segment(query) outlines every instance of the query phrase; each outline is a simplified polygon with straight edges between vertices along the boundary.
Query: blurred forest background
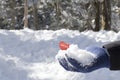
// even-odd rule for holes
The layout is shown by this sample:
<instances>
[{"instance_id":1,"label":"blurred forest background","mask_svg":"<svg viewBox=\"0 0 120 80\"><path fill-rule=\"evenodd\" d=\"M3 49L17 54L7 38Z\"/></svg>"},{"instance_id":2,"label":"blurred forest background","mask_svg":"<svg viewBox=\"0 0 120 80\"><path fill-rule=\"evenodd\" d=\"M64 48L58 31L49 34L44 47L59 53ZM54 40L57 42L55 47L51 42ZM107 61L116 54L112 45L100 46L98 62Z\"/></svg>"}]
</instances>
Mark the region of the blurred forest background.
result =
<instances>
[{"instance_id":1,"label":"blurred forest background","mask_svg":"<svg viewBox=\"0 0 120 80\"><path fill-rule=\"evenodd\" d=\"M117 32L120 31L120 0L0 0L0 29L9 29L7 30L16 29L22 29L26 27L27 27L34 30L45 30L43 29L50 30L56 30L64 28L66 29L79 30L79 31L90 30L98 31L102 29L103 30L112 30Z\"/></svg>"}]
</instances>

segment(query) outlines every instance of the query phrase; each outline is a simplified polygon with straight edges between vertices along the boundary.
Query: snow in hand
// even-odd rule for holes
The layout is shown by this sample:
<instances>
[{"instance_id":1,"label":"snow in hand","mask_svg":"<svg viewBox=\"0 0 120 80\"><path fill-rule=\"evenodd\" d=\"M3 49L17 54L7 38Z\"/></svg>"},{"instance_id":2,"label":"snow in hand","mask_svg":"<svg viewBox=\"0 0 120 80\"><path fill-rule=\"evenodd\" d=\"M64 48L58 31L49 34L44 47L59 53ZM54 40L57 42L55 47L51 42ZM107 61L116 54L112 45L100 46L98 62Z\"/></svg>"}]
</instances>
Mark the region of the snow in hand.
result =
<instances>
[{"instance_id":1,"label":"snow in hand","mask_svg":"<svg viewBox=\"0 0 120 80\"><path fill-rule=\"evenodd\" d=\"M92 53L85 50L79 49L77 45L71 44L69 48L66 50L59 50L58 54L56 56L57 60L58 58L62 58L63 57L64 59L65 55L66 55L72 58L77 60L77 61L81 63L80 65L84 67L84 66L88 65L92 65L92 64L94 61L96 57L96 55L92 54Z\"/></svg>"},{"instance_id":2,"label":"snow in hand","mask_svg":"<svg viewBox=\"0 0 120 80\"><path fill-rule=\"evenodd\" d=\"M111 31L103 31L97 32L89 31L81 32L81 33L77 31L67 30L64 29L55 31L49 30L43 30L35 31L29 29L25 29L21 30L0 30L0 80L89 80L119 80L120 72L118 71L110 71L110 70L106 68L102 68L97 70L90 73L81 73L66 71L64 68L63 69L55 58L56 55L58 54L59 48L58 42L62 40L67 42L71 44L77 44L75 45L71 45L74 46L69 48L73 48L69 50L69 49L66 51L72 52L68 55L74 57L79 60L83 62L83 63L87 62L86 64L90 63L88 60L92 61L92 57L96 57L93 55L89 54L87 57L83 56L83 57L78 53L77 53L76 49L80 48L82 50L78 50L78 52L82 52L83 51L84 53L84 48L88 46L97 45L95 46L100 46L106 43L120 39L120 32L116 33ZM82 58L84 58L87 60L83 60ZM80 56L75 56L78 54ZM81 60L78 58L81 57ZM74 49L74 51L71 50Z\"/></svg>"}]
</instances>

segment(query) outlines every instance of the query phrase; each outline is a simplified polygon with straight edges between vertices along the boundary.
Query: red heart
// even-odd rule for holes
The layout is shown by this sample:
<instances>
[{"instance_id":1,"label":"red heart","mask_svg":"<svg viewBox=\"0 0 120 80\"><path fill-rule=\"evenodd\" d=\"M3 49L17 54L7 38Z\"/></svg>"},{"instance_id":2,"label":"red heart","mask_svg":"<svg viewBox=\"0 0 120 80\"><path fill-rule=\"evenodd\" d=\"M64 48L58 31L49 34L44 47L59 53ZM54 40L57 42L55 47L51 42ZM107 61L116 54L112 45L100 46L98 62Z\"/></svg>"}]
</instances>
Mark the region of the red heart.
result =
<instances>
[{"instance_id":1,"label":"red heart","mask_svg":"<svg viewBox=\"0 0 120 80\"><path fill-rule=\"evenodd\" d=\"M59 44L59 48L62 50L67 50L69 48L69 44L64 42L65 41L60 41Z\"/></svg>"}]
</instances>

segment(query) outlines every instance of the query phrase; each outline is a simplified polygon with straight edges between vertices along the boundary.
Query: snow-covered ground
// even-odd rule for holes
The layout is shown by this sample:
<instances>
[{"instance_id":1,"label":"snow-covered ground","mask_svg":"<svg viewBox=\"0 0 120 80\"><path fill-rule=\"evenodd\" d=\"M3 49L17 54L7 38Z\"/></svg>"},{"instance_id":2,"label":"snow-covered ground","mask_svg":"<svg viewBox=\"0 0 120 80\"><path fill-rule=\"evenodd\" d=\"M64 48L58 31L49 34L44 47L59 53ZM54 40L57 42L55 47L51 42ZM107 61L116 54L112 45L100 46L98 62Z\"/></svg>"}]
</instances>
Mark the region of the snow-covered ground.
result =
<instances>
[{"instance_id":1,"label":"snow-covered ground","mask_svg":"<svg viewBox=\"0 0 120 80\"><path fill-rule=\"evenodd\" d=\"M84 73L70 72L63 69L59 64L55 57L57 54L59 50L58 43L62 40L67 42L71 44L77 44L79 48L84 49L85 47L94 45L99 46L103 45L103 44L117 40L120 40L120 32L116 33L111 31L102 31L98 32L88 31L81 32L69 30L62 29L62 30L53 31L49 30L35 31L29 29L26 29L22 30L0 30L0 80L119 80L120 78L120 71L110 71L109 69L105 68L99 69L90 73Z\"/></svg>"}]
</instances>

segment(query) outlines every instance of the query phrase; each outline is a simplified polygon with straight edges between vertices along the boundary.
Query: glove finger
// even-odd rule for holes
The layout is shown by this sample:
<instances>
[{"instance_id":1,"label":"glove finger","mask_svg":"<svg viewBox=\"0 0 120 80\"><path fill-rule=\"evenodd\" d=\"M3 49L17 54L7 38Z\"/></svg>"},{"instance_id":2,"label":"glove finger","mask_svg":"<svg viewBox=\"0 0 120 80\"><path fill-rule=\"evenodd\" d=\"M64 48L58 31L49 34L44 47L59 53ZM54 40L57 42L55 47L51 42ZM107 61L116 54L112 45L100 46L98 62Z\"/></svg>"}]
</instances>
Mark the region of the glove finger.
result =
<instances>
[{"instance_id":1,"label":"glove finger","mask_svg":"<svg viewBox=\"0 0 120 80\"><path fill-rule=\"evenodd\" d=\"M76 69L76 73L77 72L87 73L93 71L95 69L94 65L89 66L89 65L82 66L84 65L80 63L77 61L77 60L70 57L66 55L68 62Z\"/></svg>"},{"instance_id":2,"label":"glove finger","mask_svg":"<svg viewBox=\"0 0 120 80\"><path fill-rule=\"evenodd\" d=\"M77 69L68 62L69 61L64 58L59 58L58 60L61 66L65 69L69 71L75 71L76 73Z\"/></svg>"},{"instance_id":3,"label":"glove finger","mask_svg":"<svg viewBox=\"0 0 120 80\"><path fill-rule=\"evenodd\" d=\"M69 63L78 69L80 68L80 63L76 60L70 57L66 54L67 60L68 58Z\"/></svg>"}]
</instances>

